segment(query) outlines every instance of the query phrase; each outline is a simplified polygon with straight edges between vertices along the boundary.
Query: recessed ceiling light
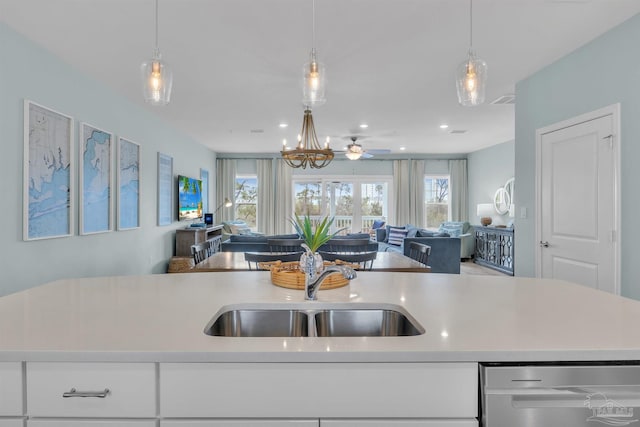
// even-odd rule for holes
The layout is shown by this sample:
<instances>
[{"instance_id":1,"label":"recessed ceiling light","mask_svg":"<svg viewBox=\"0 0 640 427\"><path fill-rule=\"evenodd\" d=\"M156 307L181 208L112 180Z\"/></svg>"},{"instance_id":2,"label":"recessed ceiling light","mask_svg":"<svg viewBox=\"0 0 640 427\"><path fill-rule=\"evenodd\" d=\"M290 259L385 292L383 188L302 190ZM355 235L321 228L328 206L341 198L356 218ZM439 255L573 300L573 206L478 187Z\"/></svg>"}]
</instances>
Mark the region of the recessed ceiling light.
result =
<instances>
[{"instance_id":1,"label":"recessed ceiling light","mask_svg":"<svg viewBox=\"0 0 640 427\"><path fill-rule=\"evenodd\" d=\"M402 151L406 150L406 147L402 146L398 148Z\"/></svg>"},{"instance_id":2,"label":"recessed ceiling light","mask_svg":"<svg viewBox=\"0 0 640 427\"><path fill-rule=\"evenodd\" d=\"M364 123L362 123L361 125L360 123L360 128L364 129L368 128L368 124Z\"/></svg>"},{"instance_id":3,"label":"recessed ceiling light","mask_svg":"<svg viewBox=\"0 0 640 427\"><path fill-rule=\"evenodd\" d=\"M442 129L446 129L450 126L448 124L444 124L444 123L439 126L441 130Z\"/></svg>"},{"instance_id":4,"label":"recessed ceiling light","mask_svg":"<svg viewBox=\"0 0 640 427\"><path fill-rule=\"evenodd\" d=\"M281 128L287 128L288 126L288 124L286 123L280 123L279 126Z\"/></svg>"}]
</instances>

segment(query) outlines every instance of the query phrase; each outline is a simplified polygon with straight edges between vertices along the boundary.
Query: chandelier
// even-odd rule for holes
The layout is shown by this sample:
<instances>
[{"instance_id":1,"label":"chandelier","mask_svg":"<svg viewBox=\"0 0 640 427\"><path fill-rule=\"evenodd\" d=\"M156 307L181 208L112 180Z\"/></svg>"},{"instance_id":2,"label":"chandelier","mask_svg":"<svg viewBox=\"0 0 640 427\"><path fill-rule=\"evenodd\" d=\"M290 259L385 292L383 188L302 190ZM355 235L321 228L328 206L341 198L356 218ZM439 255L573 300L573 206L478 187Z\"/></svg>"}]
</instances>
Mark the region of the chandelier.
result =
<instances>
[{"instance_id":1,"label":"chandelier","mask_svg":"<svg viewBox=\"0 0 640 427\"><path fill-rule=\"evenodd\" d=\"M283 143L283 148L281 152L282 158L290 167L306 169L307 166L318 169L322 168L328 165L334 157L334 152L329 147L328 141L322 149L317 139L311 109L305 107L302 129L301 133L298 137L298 143L297 147L293 149L288 149Z\"/></svg>"}]
</instances>

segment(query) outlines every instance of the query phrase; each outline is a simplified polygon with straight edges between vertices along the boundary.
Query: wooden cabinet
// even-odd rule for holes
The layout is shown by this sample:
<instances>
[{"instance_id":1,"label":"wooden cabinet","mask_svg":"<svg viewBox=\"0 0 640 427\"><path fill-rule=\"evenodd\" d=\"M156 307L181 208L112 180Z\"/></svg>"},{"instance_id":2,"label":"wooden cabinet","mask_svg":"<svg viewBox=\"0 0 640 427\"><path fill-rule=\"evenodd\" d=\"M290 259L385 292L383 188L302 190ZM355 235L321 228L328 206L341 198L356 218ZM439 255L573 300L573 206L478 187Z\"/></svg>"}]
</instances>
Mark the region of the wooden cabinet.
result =
<instances>
[{"instance_id":1,"label":"wooden cabinet","mask_svg":"<svg viewBox=\"0 0 640 427\"><path fill-rule=\"evenodd\" d=\"M475 240L475 262L479 264L502 272L510 275L514 275L514 228L503 228L487 226L474 226Z\"/></svg>"},{"instance_id":2,"label":"wooden cabinet","mask_svg":"<svg viewBox=\"0 0 640 427\"><path fill-rule=\"evenodd\" d=\"M180 256L187 257L191 256L191 246L213 238L217 239L221 239L223 226L221 224L208 227L189 227L176 230L175 239L175 256Z\"/></svg>"}]
</instances>

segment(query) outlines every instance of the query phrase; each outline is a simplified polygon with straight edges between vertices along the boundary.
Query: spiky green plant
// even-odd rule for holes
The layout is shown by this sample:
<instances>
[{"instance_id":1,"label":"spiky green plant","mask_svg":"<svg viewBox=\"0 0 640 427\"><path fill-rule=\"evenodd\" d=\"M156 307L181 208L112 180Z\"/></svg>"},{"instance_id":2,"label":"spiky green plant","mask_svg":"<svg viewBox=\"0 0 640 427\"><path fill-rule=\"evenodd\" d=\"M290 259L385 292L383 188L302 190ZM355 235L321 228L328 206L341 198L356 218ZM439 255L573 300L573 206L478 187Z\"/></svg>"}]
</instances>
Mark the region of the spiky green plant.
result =
<instances>
[{"instance_id":1,"label":"spiky green plant","mask_svg":"<svg viewBox=\"0 0 640 427\"><path fill-rule=\"evenodd\" d=\"M301 218L296 215L290 221L301 238L305 240L305 243L314 254L320 247L338 234L341 230L332 233L329 232L334 221L334 217L329 218L328 216L324 217L317 225L314 229L313 222L308 214Z\"/></svg>"}]
</instances>

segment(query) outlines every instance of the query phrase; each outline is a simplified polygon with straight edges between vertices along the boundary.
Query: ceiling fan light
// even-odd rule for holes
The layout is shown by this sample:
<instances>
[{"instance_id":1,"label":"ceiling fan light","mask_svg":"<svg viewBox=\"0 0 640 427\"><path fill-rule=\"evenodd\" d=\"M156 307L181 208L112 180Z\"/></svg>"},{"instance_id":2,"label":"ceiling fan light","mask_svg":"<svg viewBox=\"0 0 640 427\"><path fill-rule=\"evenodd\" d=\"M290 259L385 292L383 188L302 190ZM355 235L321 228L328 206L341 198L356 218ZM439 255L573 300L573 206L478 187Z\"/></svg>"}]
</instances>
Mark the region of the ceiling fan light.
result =
<instances>
[{"instance_id":1,"label":"ceiling fan light","mask_svg":"<svg viewBox=\"0 0 640 427\"><path fill-rule=\"evenodd\" d=\"M354 143L348 145L347 150L345 154L346 157L351 160L357 160L361 158L364 153L364 152L361 145Z\"/></svg>"}]
</instances>

